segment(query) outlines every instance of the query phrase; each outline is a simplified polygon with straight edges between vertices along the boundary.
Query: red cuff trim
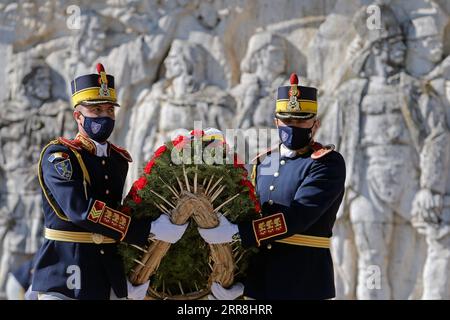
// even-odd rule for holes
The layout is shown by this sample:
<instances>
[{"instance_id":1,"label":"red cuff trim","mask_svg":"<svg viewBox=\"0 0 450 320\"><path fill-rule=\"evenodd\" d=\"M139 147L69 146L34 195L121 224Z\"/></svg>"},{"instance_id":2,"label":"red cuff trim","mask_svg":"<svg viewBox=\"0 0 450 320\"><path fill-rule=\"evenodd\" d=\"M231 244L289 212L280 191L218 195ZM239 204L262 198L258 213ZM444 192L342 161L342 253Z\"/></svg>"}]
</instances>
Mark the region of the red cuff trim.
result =
<instances>
[{"instance_id":1,"label":"red cuff trim","mask_svg":"<svg viewBox=\"0 0 450 320\"><path fill-rule=\"evenodd\" d=\"M96 200L93 205L90 211L88 216L88 220L93 221L91 222L97 223L99 219L103 213L105 208L106 208L106 204L104 202L97 200Z\"/></svg>"},{"instance_id":2,"label":"red cuff trim","mask_svg":"<svg viewBox=\"0 0 450 320\"><path fill-rule=\"evenodd\" d=\"M287 233L287 228L285 220L283 213L279 213L253 221L253 229L255 237L259 247L261 241L280 235Z\"/></svg>"},{"instance_id":3,"label":"red cuff trim","mask_svg":"<svg viewBox=\"0 0 450 320\"><path fill-rule=\"evenodd\" d=\"M113 209L109 207L102 201L96 200L90 211L87 219L95 223L99 223L105 226L118 232L122 234L121 240L124 238L128 230L131 221L131 217L119 211Z\"/></svg>"}]
</instances>

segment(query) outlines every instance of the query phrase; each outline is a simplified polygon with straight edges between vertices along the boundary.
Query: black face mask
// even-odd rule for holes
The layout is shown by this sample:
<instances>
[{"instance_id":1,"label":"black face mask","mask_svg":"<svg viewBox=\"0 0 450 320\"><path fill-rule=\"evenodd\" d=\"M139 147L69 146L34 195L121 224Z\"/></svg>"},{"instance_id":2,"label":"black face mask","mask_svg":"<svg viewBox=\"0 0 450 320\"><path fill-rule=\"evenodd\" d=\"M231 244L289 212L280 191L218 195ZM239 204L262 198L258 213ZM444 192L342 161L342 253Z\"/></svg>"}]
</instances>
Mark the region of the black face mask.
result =
<instances>
[{"instance_id":1,"label":"black face mask","mask_svg":"<svg viewBox=\"0 0 450 320\"><path fill-rule=\"evenodd\" d=\"M314 125L309 128L302 128L290 126L278 126L279 136L281 141L283 145L284 145L289 149L293 150L297 150L305 147L311 142L312 138L312 130Z\"/></svg>"},{"instance_id":2,"label":"black face mask","mask_svg":"<svg viewBox=\"0 0 450 320\"><path fill-rule=\"evenodd\" d=\"M102 143L106 141L109 137L114 129L115 121L109 117L87 117L82 114L84 118L83 128L91 139L97 142Z\"/></svg>"}]
</instances>

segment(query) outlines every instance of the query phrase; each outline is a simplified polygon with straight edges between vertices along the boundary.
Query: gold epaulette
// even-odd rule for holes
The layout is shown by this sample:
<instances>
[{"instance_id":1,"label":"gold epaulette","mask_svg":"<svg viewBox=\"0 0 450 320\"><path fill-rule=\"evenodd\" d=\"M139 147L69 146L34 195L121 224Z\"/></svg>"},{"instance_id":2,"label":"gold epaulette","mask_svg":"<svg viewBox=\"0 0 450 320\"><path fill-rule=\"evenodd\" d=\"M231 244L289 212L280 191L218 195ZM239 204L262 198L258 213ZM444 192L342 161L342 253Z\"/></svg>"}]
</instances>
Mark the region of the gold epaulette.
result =
<instances>
[{"instance_id":1,"label":"gold epaulette","mask_svg":"<svg viewBox=\"0 0 450 320\"><path fill-rule=\"evenodd\" d=\"M74 150L80 151L82 150L82 146L79 140L71 140L63 137L59 137L57 140L59 143L71 149L76 149Z\"/></svg>"},{"instance_id":2,"label":"gold epaulette","mask_svg":"<svg viewBox=\"0 0 450 320\"><path fill-rule=\"evenodd\" d=\"M313 149L313 153L311 154L311 158L315 160L319 159L332 152L335 148L336 147L332 144L329 144L324 146L321 144L317 142L315 142L311 145Z\"/></svg>"},{"instance_id":3,"label":"gold epaulette","mask_svg":"<svg viewBox=\"0 0 450 320\"><path fill-rule=\"evenodd\" d=\"M110 142L111 149L117 152L118 153L129 162L131 162L133 161L131 156L126 149L123 148L115 145L111 143Z\"/></svg>"}]
</instances>

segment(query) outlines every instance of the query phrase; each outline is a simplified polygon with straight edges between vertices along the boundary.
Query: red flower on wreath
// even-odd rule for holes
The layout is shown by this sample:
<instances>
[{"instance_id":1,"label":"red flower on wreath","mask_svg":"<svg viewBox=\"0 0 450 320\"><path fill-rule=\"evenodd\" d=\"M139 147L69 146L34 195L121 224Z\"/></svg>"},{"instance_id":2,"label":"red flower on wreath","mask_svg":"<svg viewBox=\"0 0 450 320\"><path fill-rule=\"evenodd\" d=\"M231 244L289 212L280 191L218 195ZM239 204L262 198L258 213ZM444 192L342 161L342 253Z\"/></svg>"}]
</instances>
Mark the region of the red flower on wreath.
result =
<instances>
[{"instance_id":1,"label":"red flower on wreath","mask_svg":"<svg viewBox=\"0 0 450 320\"><path fill-rule=\"evenodd\" d=\"M138 191L143 189L146 186L148 182L147 177L144 175L134 182L132 187L128 195L127 194L127 198L131 198L136 204L138 204L142 202L142 198L138 195ZM146 165L144 169L144 173L146 174L150 174L151 170L155 163L155 160L163 154L168 149L166 145L163 145L157 149L154 154L152 158Z\"/></svg>"},{"instance_id":2,"label":"red flower on wreath","mask_svg":"<svg viewBox=\"0 0 450 320\"><path fill-rule=\"evenodd\" d=\"M142 202L142 198L136 194L137 195L133 196L133 200L136 204L140 204Z\"/></svg>"},{"instance_id":3,"label":"red flower on wreath","mask_svg":"<svg viewBox=\"0 0 450 320\"><path fill-rule=\"evenodd\" d=\"M147 181L148 182L146 177L144 176L141 177L137 180L134 182L134 186L135 186L137 190L141 190L147 185Z\"/></svg>"},{"instance_id":4,"label":"red flower on wreath","mask_svg":"<svg viewBox=\"0 0 450 320\"><path fill-rule=\"evenodd\" d=\"M167 146L165 145L163 145L156 150L152 158L147 164L144 169L144 173L149 174L151 173L151 170L153 166L155 163L155 159L159 157L166 151L167 151Z\"/></svg>"},{"instance_id":5,"label":"red flower on wreath","mask_svg":"<svg viewBox=\"0 0 450 320\"><path fill-rule=\"evenodd\" d=\"M259 213L261 210L259 202L257 198L256 197L255 189L253 185L250 181L245 178L242 180L241 180L240 184L248 188L249 190L249 197L252 201L254 205L255 211Z\"/></svg>"},{"instance_id":6,"label":"red flower on wreath","mask_svg":"<svg viewBox=\"0 0 450 320\"><path fill-rule=\"evenodd\" d=\"M121 206L120 209L121 212L127 215L131 215L132 210L131 207L127 206Z\"/></svg>"},{"instance_id":7,"label":"red flower on wreath","mask_svg":"<svg viewBox=\"0 0 450 320\"><path fill-rule=\"evenodd\" d=\"M155 163L153 159L150 161L149 161L144 169L144 171L146 174L150 174L151 172L151 170L154 164Z\"/></svg>"},{"instance_id":8,"label":"red flower on wreath","mask_svg":"<svg viewBox=\"0 0 450 320\"><path fill-rule=\"evenodd\" d=\"M173 145L177 150L181 150L186 144L189 140L189 138L185 136L179 135L181 136L176 137L172 142Z\"/></svg>"},{"instance_id":9,"label":"red flower on wreath","mask_svg":"<svg viewBox=\"0 0 450 320\"><path fill-rule=\"evenodd\" d=\"M161 156L167 149L166 145L163 145L157 149L154 154L153 158L156 158Z\"/></svg>"},{"instance_id":10,"label":"red flower on wreath","mask_svg":"<svg viewBox=\"0 0 450 320\"><path fill-rule=\"evenodd\" d=\"M201 137L205 135L203 134L205 134L203 130L193 130L189 133L193 136L196 137Z\"/></svg>"},{"instance_id":11,"label":"red flower on wreath","mask_svg":"<svg viewBox=\"0 0 450 320\"><path fill-rule=\"evenodd\" d=\"M253 185L249 180L245 179L244 179L240 181L241 185L245 186L251 190L253 189Z\"/></svg>"},{"instance_id":12,"label":"red flower on wreath","mask_svg":"<svg viewBox=\"0 0 450 320\"><path fill-rule=\"evenodd\" d=\"M133 202L137 203L135 204L140 204L142 202L142 198L137 194L137 190L134 184L133 185L130 190L127 196L127 198L131 198Z\"/></svg>"}]
</instances>

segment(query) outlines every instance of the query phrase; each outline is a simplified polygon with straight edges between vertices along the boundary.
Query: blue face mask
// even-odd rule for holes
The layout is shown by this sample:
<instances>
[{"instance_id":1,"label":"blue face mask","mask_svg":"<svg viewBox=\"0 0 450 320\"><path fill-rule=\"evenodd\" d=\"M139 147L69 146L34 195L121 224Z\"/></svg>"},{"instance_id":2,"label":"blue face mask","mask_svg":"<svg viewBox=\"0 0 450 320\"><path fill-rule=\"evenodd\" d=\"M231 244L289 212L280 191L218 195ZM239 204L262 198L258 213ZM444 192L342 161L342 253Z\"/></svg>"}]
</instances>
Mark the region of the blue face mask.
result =
<instances>
[{"instance_id":1,"label":"blue face mask","mask_svg":"<svg viewBox=\"0 0 450 320\"><path fill-rule=\"evenodd\" d=\"M84 118L83 128L91 139L97 142L102 143L106 141L109 137L114 129L115 121L109 117L87 117L82 114Z\"/></svg>"},{"instance_id":2,"label":"blue face mask","mask_svg":"<svg viewBox=\"0 0 450 320\"><path fill-rule=\"evenodd\" d=\"M283 145L284 145L289 149L293 150L297 150L305 147L311 142L312 136L312 130L314 125L309 128L302 128L290 126L278 126L279 136L281 141Z\"/></svg>"}]
</instances>

